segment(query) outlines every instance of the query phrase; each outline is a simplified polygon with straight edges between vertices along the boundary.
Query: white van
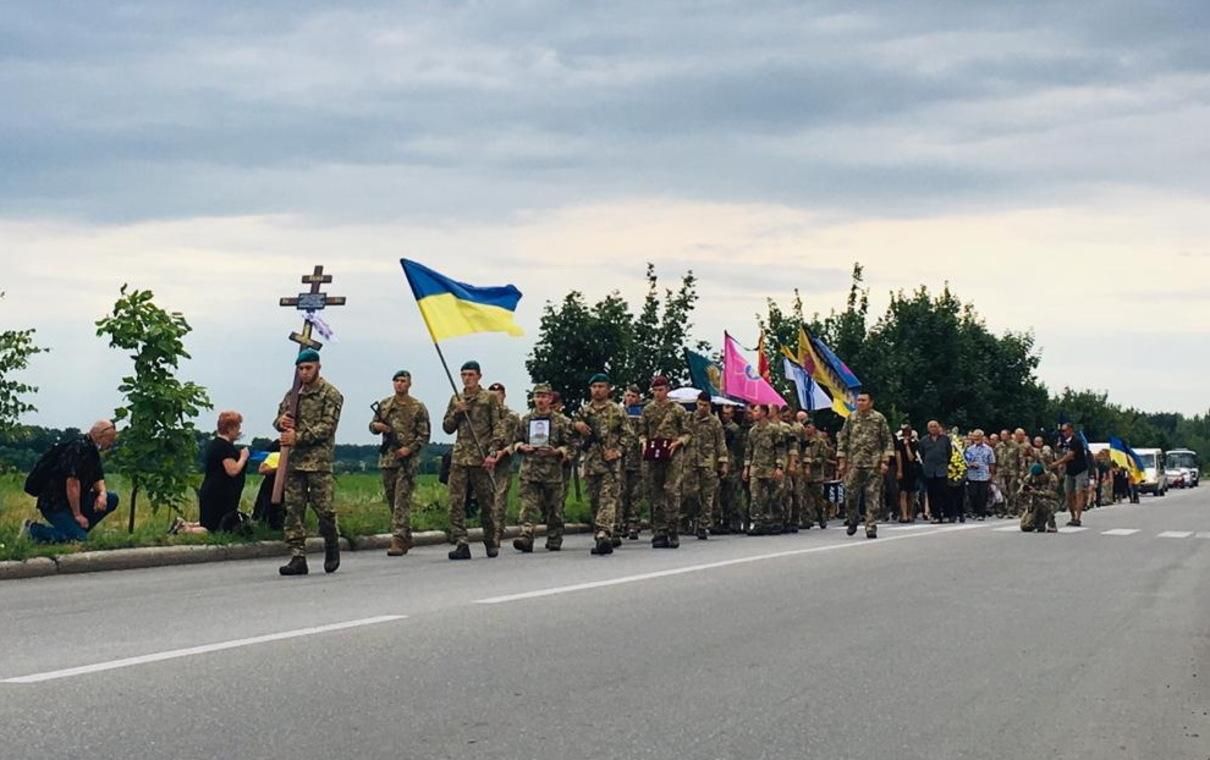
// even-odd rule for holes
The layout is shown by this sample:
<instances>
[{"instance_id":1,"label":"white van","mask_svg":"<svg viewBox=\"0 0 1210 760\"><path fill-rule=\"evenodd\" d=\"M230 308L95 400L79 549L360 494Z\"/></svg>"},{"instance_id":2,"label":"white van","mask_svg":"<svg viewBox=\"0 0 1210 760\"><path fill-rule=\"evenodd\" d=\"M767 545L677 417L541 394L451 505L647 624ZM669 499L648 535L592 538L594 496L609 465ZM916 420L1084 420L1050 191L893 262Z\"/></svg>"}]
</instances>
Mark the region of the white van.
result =
<instances>
[{"instance_id":1,"label":"white van","mask_svg":"<svg viewBox=\"0 0 1210 760\"><path fill-rule=\"evenodd\" d=\"M1185 486L1190 487L1197 487L1200 482L1200 459L1195 451L1188 449L1174 449L1166 453L1166 461L1167 469L1181 471L1185 477Z\"/></svg>"},{"instance_id":2,"label":"white van","mask_svg":"<svg viewBox=\"0 0 1210 760\"><path fill-rule=\"evenodd\" d=\"M1144 480L1139 486L1140 493L1150 493L1157 496L1164 496L1168 489L1168 485L1165 467L1166 463L1163 451L1157 448L1141 448L1135 450L1142 462L1144 473Z\"/></svg>"}]
</instances>

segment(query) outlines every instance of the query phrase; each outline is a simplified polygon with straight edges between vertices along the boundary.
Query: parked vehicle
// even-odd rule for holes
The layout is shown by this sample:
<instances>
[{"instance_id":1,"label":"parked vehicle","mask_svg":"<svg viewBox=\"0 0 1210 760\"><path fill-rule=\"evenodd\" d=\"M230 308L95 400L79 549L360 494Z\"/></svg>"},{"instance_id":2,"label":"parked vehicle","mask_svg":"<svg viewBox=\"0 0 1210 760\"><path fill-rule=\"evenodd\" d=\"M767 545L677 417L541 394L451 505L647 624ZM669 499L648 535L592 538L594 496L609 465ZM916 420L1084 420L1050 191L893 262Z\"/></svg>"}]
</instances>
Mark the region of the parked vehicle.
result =
<instances>
[{"instance_id":1,"label":"parked vehicle","mask_svg":"<svg viewBox=\"0 0 1210 760\"><path fill-rule=\"evenodd\" d=\"M1200 459L1195 451L1188 449L1174 449L1166 454L1166 466L1167 470L1180 469L1184 474L1186 487L1197 487L1200 482Z\"/></svg>"},{"instance_id":2,"label":"parked vehicle","mask_svg":"<svg viewBox=\"0 0 1210 760\"><path fill-rule=\"evenodd\" d=\"M1187 487L1187 470L1180 468L1166 468L1166 476L1169 488L1178 488L1182 489Z\"/></svg>"},{"instance_id":3,"label":"parked vehicle","mask_svg":"<svg viewBox=\"0 0 1210 760\"><path fill-rule=\"evenodd\" d=\"M1135 449L1142 463L1144 474L1144 480L1139 485L1139 493L1149 493L1156 496L1164 496L1169 488L1168 484L1163 451L1157 448L1147 448L1143 449Z\"/></svg>"}]
</instances>

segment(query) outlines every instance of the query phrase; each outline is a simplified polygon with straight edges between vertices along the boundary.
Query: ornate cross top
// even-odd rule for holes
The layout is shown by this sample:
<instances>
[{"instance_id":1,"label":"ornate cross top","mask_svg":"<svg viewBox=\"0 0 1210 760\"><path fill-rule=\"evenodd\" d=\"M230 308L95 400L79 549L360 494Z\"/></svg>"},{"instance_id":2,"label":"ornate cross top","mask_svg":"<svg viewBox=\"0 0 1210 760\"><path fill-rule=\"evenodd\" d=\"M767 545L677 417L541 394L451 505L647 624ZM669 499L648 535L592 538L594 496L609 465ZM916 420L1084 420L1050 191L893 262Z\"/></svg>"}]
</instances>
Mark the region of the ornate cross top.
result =
<instances>
[{"instance_id":1,"label":"ornate cross top","mask_svg":"<svg viewBox=\"0 0 1210 760\"><path fill-rule=\"evenodd\" d=\"M293 331L288 338L302 347L318 350L324 345L311 337L317 318L316 313L330 306L342 306L346 304L346 298L332 296L320 291L321 285L332 283L332 276L324 273L323 265L316 265L312 274L302 276L301 283L310 285L309 291L301 293L296 297L282 297L278 304L283 307L290 307L306 312L301 334Z\"/></svg>"}]
</instances>

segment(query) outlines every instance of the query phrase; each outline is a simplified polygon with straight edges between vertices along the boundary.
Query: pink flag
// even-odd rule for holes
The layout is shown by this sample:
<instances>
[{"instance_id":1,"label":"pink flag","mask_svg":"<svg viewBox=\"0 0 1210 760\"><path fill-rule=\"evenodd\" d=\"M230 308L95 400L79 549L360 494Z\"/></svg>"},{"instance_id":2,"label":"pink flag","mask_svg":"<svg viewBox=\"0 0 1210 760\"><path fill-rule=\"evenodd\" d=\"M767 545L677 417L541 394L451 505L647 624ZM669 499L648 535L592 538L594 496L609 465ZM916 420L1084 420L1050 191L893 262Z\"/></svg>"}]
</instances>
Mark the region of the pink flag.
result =
<instances>
[{"instance_id":1,"label":"pink flag","mask_svg":"<svg viewBox=\"0 0 1210 760\"><path fill-rule=\"evenodd\" d=\"M785 401L766 380L760 377L755 367L743 357L738 343L730 336L725 334L723 381L724 394L753 403L785 405Z\"/></svg>"}]
</instances>

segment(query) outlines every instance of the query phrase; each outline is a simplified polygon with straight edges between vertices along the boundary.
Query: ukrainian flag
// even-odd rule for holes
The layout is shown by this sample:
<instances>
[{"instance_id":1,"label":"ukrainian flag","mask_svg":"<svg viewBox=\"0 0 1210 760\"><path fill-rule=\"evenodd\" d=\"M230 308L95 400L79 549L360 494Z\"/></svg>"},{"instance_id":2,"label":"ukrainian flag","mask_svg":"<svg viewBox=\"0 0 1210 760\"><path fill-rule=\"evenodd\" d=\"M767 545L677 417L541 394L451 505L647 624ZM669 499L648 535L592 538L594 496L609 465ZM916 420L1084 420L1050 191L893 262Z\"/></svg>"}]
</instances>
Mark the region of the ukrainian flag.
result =
<instances>
[{"instance_id":1,"label":"ukrainian flag","mask_svg":"<svg viewBox=\"0 0 1210 760\"><path fill-rule=\"evenodd\" d=\"M1116 437L1110 437L1109 441L1110 447L1110 457L1112 461L1129 473L1132 483L1141 483L1145 478L1141 460L1135 452L1120 439Z\"/></svg>"},{"instance_id":2,"label":"ukrainian flag","mask_svg":"<svg viewBox=\"0 0 1210 760\"><path fill-rule=\"evenodd\" d=\"M514 319L514 313L522 294L514 285L478 287L454 280L414 261L401 258L401 264L426 325L434 341L480 332L503 332L520 337L524 332Z\"/></svg>"}]
</instances>

